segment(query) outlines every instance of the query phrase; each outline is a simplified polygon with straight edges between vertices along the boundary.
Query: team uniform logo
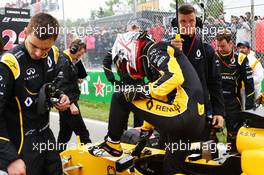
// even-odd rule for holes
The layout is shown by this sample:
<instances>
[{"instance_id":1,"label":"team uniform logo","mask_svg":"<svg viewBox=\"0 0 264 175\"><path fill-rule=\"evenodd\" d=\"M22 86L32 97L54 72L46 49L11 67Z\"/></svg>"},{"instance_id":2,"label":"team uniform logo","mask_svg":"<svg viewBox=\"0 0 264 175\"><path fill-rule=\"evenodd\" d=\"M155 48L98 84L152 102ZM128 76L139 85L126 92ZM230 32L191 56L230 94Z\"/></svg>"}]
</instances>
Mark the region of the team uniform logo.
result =
<instances>
[{"instance_id":1,"label":"team uniform logo","mask_svg":"<svg viewBox=\"0 0 264 175\"><path fill-rule=\"evenodd\" d=\"M50 57L51 56L48 56L47 63L49 67L49 69L52 65L52 61Z\"/></svg>"},{"instance_id":2,"label":"team uniform logo","mask_svg":"<svg viewBox=\"0 0 264 175\"><path fill-rule=\"evenodd\" d=\"M34 68L30 68L26 70L27 75L30 75L28 76L33 75L37 72L36 71Z\"/></svg>"},{"instance_id":3,"label":"team uniform logo","mask_svg":"<svg viewBox=\"0 0 264 175\"><path fill-rule=\"evenodd\" d=\"M29 80L34 79L38 77L39 77L39 73L38 75L37 72L35 68L28 68L26 71L26 75L28 75L24 77L24 80Z\"/></svg>"},{"instance_id":4,"label":"team uniform logo","mask_svg":"<svg viewBox=\"0 0 264 175\"><path fill-rule=\"evenodd\" d=\"M30 97L27 97L25 101L26 102L24 102L27 107L32 106L30 105L34 102L33 101Z\"/></svg>"},{"instance_id":5,"label":"team uniform logo","mask_svg":"<svg viewBox=\"0 0 264 175\"><path fill-rule=\"evenodd\" d=\"M234 64L235 62L235 58L233 58L230 60L231 64Z\"/></svg>"},{"instance_id":6,"label":"team uniform logo","mask_svg":"<svg viewBox=\"0 0 264 175\"><path fill-rule=\"evenodd\" d=\"M202 56L200 49L197 49L195 59L197 60L199 60L203 57Z\"/></svg>"}]
</instances>

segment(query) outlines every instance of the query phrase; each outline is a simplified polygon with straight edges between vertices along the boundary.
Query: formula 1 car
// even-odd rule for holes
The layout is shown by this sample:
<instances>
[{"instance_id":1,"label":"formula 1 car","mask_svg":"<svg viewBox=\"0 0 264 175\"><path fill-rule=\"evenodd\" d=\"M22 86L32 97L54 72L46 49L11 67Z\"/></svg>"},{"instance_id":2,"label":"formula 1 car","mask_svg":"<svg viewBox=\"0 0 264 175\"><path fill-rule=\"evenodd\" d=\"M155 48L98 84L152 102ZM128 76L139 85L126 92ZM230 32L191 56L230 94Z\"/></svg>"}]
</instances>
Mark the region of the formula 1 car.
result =
<instances>
[{"instance_id":1,"label":"formula 1 car","mask_svg":"<svg viewBox=\"0 0 264 175\"><path fill-rule=\"evenodd\" d=\"M264 110L260 110L245 112L241 112L238 117L244 121L244 126L239 129L236 139L236 152L222 152L218 146L218 154L212 154L208 149L213 142L196 143L191 146L200 145L200 149L196 149L187 156L183 166L185 171L184 175L264 175ZM90 152L90 148L93 148L93 145L85 145L77 148L69 149L61 153L61 158L63 163L64 173L66 175L139 175L143 174L150 175L162 175L162 165L165 151L153 148L145 147L144 149L144 144L137 143L137 145L121 143L124 150L122 157L113 157L95 156ZM208 148L205 151L204 148Z\"/></svg>"}]
</instances>

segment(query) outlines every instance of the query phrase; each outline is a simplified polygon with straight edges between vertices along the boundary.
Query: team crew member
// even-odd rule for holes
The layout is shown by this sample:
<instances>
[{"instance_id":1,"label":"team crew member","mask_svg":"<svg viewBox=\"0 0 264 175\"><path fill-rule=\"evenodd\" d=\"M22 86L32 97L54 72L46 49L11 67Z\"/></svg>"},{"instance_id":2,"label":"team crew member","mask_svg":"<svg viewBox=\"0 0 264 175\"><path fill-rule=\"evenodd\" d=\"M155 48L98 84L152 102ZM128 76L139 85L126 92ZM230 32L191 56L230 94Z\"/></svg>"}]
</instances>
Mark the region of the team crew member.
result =
<instances>
[{"instance_id":1,"label":"team crew member","mask_svg":"<svg viewBox=\"0 0 264 175\"><path fill-rule=\"evenodd\" d=\"M7 171L9 175L37 175L62 175L62 170L61 161L57 150L48 150L47 146L51 144L55 145L55 139L53 134L49 127L49 110L42 113L38 111L39 92L45 83L52 82L55 76L55 61L58 57L58 49L53 45L58 35L57 30L50 32L48 28L57 29L59 26L58 21L50 15L45 13L39 13L32 17L28 25L25 30L26 38L24 44L18 45L4 54L1 59L0 64L0 153L0 169ZM56 97L60 98L59 102L54 105L58 110L66 110L69 106L69 98L60 91L56 91ZM47 149L41 150L40 145L45 145Z\"/></svg>"},{"instance_id":2,"label":"team crew member","mask_svg":"<svg viewBox=\"0 0 264 175\"><path fill-rule=\"evenodd\" d=\"M245 88L246 99L245 100L245 108L246 110L250 109L254 107L254 86L252 74L252 69L250 68L247 56L241 53L237 54L234 50L233 44L231 40L231 32L227 30L219 32L216 37L217 41L218 51L217 50L219 56L221 68L222 82L224 98L226 111L226 115L225 120L226 118L227 129L231 132L236 132L243 123L239 122L237 117L236 117L235 113L241 111L242 107L240 102L241 98L240 90L242 81L244 82Z\"/></svg>"},{"instance_id":3,"label":"team crew member","mask_svg":"<svg viewBox=\"0 0 264 175\"><path fill-rule=\"evenodd\" d=\"M249 63L249 67L250 66L253 72L254 87L255 91L255 97L258 97L261 93L261 81L263 80L264 76L264 71L260 61L256 58L255 53L253 50L252 52L249 42L245 41L242 42L238 43L237 46L240 52L246 55L248 59Z\"/></svg>"},{"instance_id":4,"label":"team crew member","mask_svg":"<svg viewBox=\"0 0 264 175\"><path fill-rule=\"evenodd\" d=\"M224 114L224 102L223 98L221 77L220 72L218 60L214 50L211 46L206 43L203 43L202 39L195 33L198 27L202 28L201 21L196 17L196 13L195 8L189 4L185 4L180 6L178 12L178 18L172 22L173 27L176 27L180 34L181 38L176 38L171 40L171 44L176 47L183 51L183 52L195 69L198 75L202 85L204 92L204 96L206 111L212 113L212 125L216 128L222 128L224 120L223 118Z\"/></svg>"},{"instance_id":5,"label":"team crew member","mask_svg":"<svg viewBox=\"0 0 264 175\"><path fill-rule=\"evenodd\" d=\"M76 39L71 43L70 48L64 51L61 55L57 64L60 76L64 79L58 83L58 87L63 90L64 93L67 94L70 100L70 108L64 111L59 112L60 116L60 129L58 137L58 142L62 145L61 151L65 149L67 144L70 139L73 132L80 137L81 143L86 144L91 142L89 137L89 133L82 118L79 107L77 102L79 99L80 94L79 85L80 80L78 76L78 69L74 63L86 52L86 44L80 41L80 39Z\"/></svg>"},{"instance_id":6,"label":"team crew member","mask_svg":"<svg viewBox=\"0 0 264 175\"><path fill-rule=\"evenodd\" d=\"M126 33L121 37L127 39L122 42L129 43L125 48L122 43L115 45L114 49L116 54L120 51L126 56L129 61L127 67L130 67L130 72L138 70L137 74L142 76L146 75L151 82L146 87L138 86L134 88L128 89L123 92L123 98L119 98L115 92L113 95L110 110L108 133L105 142L99 145L100 151L104 150L112 156L118 156L122 155L122 149L119 141L123 132L122 127L126 124L129 113L131 110L145 121L142 127L144 131L152 129L153 126L164 133L167 139L167 143L177 143L180 141L191 141L199 138L203 130L205 124L203 90L196 72L180 50L167 43L163 42L155 44L147 40L144 34L136 33ZM164 174L172 174L176 172L180 172L180 166L185 157L184 151L174 151L167 149L165 160ZM97 151L94 150L95 155ZM140 48L137 50L134 48Z\"/></svg>"}]
</instances>

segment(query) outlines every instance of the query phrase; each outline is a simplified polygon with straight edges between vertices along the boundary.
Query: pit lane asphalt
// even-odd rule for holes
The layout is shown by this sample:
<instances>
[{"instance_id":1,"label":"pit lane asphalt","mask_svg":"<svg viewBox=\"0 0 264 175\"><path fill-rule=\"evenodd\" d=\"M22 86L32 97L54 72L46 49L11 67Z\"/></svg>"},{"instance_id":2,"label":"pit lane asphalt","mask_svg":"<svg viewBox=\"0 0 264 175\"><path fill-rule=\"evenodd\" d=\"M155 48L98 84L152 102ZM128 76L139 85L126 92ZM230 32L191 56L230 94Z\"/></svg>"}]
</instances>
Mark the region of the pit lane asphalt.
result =
<instances>
[{"instance_id":1,"label":"pit lane asphalt","mask_svg":"<svg viewBox=\"0 0 264 175\"><path fill-rule=\"evenodd\" d=\"M104 138L107 133L107 128L108 124L104 122L93 120L85 118L83 118L86 126L89 131L90 135L90 137L93 143L94 142L103 141ZM50 112L50 127L52 130L56 139L57 139L59 130L59 114L55 112ZM75 143L76 141L76 137L73 133L71 139L69 143Z\"/></svg>"}]
</instances>

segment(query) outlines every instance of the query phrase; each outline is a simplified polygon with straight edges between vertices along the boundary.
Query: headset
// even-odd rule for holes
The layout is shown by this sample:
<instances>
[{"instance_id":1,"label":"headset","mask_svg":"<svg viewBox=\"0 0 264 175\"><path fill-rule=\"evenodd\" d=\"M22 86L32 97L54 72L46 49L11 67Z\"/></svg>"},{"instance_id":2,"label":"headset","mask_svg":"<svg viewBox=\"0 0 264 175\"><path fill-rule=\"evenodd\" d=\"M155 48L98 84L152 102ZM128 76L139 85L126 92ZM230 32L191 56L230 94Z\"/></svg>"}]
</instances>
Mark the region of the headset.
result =
<instances>
[{"instance_id":1,"label":"headset","mask_svg":"<svg viewBox=\"0 0 264 175\"><path fill-rule=\"evenodd\" d=\"M78 40L77 43L73 44L70 48L70 52L71 54L75 54L79 51L82 44L83 44L82 40Z\"/></svg>"}]
</instances>

